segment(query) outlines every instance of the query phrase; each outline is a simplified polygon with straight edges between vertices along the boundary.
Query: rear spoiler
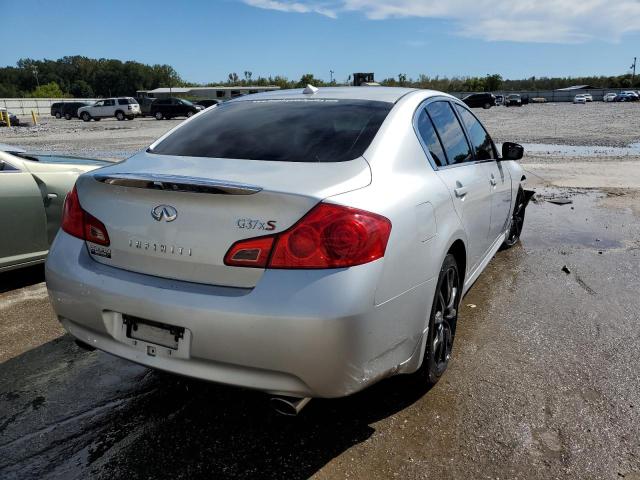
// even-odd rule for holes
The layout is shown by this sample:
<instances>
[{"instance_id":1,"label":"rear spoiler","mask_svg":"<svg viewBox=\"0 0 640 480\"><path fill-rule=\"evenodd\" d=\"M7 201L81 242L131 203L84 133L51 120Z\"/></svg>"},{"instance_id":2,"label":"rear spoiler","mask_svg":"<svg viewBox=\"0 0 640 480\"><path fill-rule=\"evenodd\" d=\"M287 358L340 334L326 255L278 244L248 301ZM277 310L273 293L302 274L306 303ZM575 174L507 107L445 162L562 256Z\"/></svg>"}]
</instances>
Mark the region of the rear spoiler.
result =
<instances>
[{"instance_id":1,"label":"rear spoiler","mask_svg":"<svg viewBox=\"0 0 640 480\"><path fill-rule=\"evenodd\" d=\"M97 173L92 176L96 181L107 184L126 187L182 192L216 194L237 195L249 195L257 193L261 191L262 187L246 184L205 178L185 176L142 173L115 173L105 174Z\"/></svg>"}]
</instances>

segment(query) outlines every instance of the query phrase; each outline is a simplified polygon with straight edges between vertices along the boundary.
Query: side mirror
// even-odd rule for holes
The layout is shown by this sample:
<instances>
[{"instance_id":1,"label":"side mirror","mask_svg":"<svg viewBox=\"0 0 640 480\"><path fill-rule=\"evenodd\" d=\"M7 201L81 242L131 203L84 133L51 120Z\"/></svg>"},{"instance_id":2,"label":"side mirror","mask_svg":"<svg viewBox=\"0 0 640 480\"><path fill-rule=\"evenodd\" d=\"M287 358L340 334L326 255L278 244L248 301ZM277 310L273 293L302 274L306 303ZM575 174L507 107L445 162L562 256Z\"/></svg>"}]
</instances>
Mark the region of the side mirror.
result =
<instances>
[{"instance_id":1,"label":"side mirror","mask_svg":"<svg viewBox=\"0 0 640 480\"><path fill-rule=\"evenodd\" d=\"M502 160L520 160L523 156L524 152L524 148L520 145L516 143L510 142L504 142L502 145Z\"/></svg>"}]
</instances>

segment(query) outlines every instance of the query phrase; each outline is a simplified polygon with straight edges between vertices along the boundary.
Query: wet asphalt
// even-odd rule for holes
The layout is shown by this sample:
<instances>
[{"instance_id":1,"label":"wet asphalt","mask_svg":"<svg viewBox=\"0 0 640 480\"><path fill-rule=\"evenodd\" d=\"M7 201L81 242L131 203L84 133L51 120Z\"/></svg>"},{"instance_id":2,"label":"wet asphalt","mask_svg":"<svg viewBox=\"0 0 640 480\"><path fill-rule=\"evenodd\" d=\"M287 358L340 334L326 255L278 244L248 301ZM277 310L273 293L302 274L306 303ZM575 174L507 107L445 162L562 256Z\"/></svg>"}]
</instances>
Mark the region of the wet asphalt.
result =
<instances>
[{"instance_id":1,"label":"wet asphalt","mask_svg":"<svg viewBox=\"0 0 640 480\"><path fill-rule=\"evenodd\" d=\"M605 207L607 193L592 190L540 189L536 201L529 205L521 245L499 253L462 302L452 362L442 381L429 391L411 376L394 377L344 400L313 400L298 418L286 418L273 413L262 393L200 382L150 370L100 352L86 352L60 331L42 289L42 270L0 275L0 478L331 478L502 478L640 479L640 223L631 210ZM558 205L547 202L558 197L571 197L572 204Z\"/></svg>"}]
</instances>

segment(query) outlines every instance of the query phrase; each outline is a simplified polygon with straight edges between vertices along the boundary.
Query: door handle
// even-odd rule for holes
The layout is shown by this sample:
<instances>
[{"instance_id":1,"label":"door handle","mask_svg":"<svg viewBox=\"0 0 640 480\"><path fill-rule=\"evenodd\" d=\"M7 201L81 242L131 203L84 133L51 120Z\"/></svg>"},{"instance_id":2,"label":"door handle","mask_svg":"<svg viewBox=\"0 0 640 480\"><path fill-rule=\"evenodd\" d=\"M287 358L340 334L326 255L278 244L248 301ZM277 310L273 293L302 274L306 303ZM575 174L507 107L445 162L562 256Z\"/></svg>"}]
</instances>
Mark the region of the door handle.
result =
<instances>
[{"instance_id":1,"label":"door handle","mask_svg":"<svg viewBox=\"0 0 640 480\"><path fill-rule=\"evenodd\" d=\"M51 202L57 198L58 196L57 194L53 193L48 193L45 198L44 201L44 206L47 207L51 204Z\"/></svg>"},{"instance_id":2,"label":"door handle","mask_svg":"<svg viewBox=\"0 0 640 480\"><path fill-rule=\"evenodd\" d=\"M458 181L457 183L456 181L456 187L454 190L456 197L460 198L464 197L467 193L468 192L468 188L464 186Z\"/></svg>"}]
</instances>

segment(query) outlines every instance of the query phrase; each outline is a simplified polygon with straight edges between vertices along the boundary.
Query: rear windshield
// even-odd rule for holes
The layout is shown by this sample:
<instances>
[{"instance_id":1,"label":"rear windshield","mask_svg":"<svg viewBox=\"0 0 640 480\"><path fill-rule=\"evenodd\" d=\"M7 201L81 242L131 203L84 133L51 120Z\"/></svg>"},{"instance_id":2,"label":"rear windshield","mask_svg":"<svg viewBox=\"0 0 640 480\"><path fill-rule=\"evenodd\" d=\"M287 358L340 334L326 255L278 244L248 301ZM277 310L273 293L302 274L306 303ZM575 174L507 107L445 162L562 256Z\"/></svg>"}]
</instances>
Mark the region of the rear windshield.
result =
<instances>
[{"instance_id":1,"label":"rear windshield","mask_svg":"<svg viewBox=\"0 0 640 480\"><path fill-rule=\"evenodd\" d=\"M168 155L276 161L307 162L338 162L354 159L362 155L371 142L394 104L385 102L353 100L313 99L275 99L229 102L208 110L174 132L149 151L153 153Z\"/></svg>"}]
</instances>

